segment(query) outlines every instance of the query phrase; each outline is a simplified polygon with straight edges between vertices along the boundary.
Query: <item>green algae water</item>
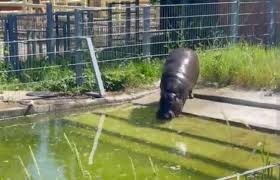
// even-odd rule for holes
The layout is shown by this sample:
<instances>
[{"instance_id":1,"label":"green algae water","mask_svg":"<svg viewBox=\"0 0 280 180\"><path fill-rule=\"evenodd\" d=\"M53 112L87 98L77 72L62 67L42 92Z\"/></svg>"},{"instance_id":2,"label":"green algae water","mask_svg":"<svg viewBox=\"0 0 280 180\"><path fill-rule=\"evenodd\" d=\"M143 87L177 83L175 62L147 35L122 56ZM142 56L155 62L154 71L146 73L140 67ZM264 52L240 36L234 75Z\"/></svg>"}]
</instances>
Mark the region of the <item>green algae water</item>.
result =
<instances>
[{"instance_id":1,"label":"green algae water","mask_svg":"<svg viewBox=\"0 0 280 180\"><path fill-rule=\"evenodd\" d=\"M259 132L245 128L236 127L190 116L183 116L166 123L160 123L155 118L156 106L144 107L127 104L116 107L100 109L57 117L42 117L5 122L0 122L0 179L16 179L118 179L137 180L148 179L183 179L206 180L214 179L265 165L269 163L279 162L280 152L280 143L279 136L271 134Z\"/></svg>"}]
</instances>

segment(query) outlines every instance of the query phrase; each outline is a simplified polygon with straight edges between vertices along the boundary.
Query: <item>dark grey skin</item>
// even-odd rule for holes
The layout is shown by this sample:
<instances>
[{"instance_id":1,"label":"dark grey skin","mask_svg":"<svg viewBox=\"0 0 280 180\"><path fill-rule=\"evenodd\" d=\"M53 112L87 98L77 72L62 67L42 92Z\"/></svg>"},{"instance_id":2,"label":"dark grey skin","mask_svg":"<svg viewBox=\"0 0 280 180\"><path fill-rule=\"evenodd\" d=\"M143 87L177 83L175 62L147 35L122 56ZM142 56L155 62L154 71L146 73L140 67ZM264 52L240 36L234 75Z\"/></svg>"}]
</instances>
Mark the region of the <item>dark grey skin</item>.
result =
<instances>
[{"instance_id":1,"label":"dark grey skin","mask_svg":"<svg viewBox=\"0 0 280 180\"><path fill-rule=\"evenodd\" d=\"M159 109L157 113L157 118L163 120L170 120L174 118L179 116L185 103L188 98L193 98L192 91L198 79L199 73L199 62L197 54L193 50L185 48L178 48L173 51L167 58L164 67L162 75L160 84L161 94L159 105Z\"/></svg>"}]
</instances>

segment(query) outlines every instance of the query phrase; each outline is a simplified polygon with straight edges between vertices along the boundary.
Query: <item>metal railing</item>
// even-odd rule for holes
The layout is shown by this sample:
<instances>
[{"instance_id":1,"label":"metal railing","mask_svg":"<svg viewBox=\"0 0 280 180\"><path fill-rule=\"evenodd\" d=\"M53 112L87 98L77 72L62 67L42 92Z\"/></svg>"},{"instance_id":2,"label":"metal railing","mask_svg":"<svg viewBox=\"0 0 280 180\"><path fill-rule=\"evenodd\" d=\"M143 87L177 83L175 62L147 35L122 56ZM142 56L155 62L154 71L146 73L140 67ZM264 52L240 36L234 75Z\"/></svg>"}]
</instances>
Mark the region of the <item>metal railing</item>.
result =
<instances>
[{"instance_id":1,"label":"metal railing","mask_svg":"<svg viewBox=\"0 0 280 180\"><path fill-rule=\"evenodd\" d=\"M280 179L280 164L278 163L276 164L274 164L258 168L247 171L242 173L238 173L233 175L217 179L218 180L235 180L233 179L240 180L278 180Z\"/></svg>"}]
</instances>

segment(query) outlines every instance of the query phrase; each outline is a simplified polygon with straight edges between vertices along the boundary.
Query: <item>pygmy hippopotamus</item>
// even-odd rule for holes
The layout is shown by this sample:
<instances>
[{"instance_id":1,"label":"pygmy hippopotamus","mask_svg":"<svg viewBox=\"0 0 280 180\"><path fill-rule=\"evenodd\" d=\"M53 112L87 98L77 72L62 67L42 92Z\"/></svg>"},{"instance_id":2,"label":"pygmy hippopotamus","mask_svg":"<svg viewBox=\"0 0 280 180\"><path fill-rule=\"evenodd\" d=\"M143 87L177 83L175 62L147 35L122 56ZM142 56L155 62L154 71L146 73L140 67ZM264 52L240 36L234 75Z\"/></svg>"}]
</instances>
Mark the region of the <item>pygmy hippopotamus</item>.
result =
<instances>
[{"instance_id":1,"label":"pygmy hippopotamus","mask_svg":"<svg viewBox=\"0 0 280 180\"><path fill-rule=\"evenodd\" d=\"M183 107L185 103L188 98L192 98L192 91L198 79L199 73L199 62L197 54L193 50L186 48L177 48L168 56L164 65L163 71L160 84L160 90L161 88L160 96L161 94L159 105L159 109L157 113L157 118L164 120L170 120L175 117L178 117L181 112Z\"/></svg>"}]
</instances>

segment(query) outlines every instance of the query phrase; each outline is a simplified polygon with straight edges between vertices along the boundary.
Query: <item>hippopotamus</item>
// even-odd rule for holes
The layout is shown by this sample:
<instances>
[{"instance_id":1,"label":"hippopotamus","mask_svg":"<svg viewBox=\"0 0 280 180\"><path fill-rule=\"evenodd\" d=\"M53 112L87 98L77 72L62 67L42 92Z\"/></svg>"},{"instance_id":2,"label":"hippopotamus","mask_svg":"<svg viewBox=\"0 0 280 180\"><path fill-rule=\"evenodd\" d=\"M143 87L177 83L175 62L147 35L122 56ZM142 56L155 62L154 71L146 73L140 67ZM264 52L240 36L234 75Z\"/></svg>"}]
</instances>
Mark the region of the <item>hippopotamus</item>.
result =
<instances>
[{"instance_id":1,"label":"hippopotamus","mask_svg":"<svg viewBox=\"0 0 280 180\"><path fill-rule=\"evenodd\" d=\"M163 120L170 120L180 115L183 107L185 103L188 98L193 98L192 91L197 82L199 75L199 62L198 57L194 50L187 48L178 48L169 54L164 65L163 72L161 77L160 86L160 94L159 109L157 113L157 118Z\"/></svg>"}]
</instances>

